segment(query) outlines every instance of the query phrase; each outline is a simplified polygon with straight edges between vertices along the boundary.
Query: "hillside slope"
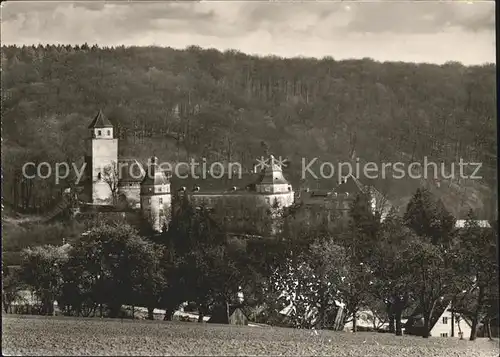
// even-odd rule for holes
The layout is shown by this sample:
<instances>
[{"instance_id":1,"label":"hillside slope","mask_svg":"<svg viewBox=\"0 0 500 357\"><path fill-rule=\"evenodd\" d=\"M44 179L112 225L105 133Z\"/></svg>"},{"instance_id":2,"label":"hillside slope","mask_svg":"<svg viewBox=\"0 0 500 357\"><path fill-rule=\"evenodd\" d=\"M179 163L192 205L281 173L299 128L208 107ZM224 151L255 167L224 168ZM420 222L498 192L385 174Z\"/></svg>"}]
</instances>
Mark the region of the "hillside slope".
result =
<instances>
[{"instance_id":1,"label":"hillside slope","mask_svg":"<svg viewBox=\"0 0 500 357\"><path fill-rule=\"evenodd\" d=\"M56 46L39 47L2 47L2 97L4 196L6 203L25 211L45 211L56 204L65 182L58 185L51 179L22 180L21 165L26 161L80 162L85 149L86 127L98 110L102 109L115 125L120 142L120 154L144 160L154 154L164 161L176 162L205 157L209 161L238 161L248 168L256 163L255 159L267 151L290 158L291 164L287 169L292 180L304 186L318 184L310 178L301 182L301 160L318 158L318 164L326 161L334 163L359 158L364 162L422 161L424 157L449 164L460 160L483 163L482 180L474 183L456 182L458 189L437 189L453 211L463 210L457 205L488 207L496 182L495 65L467 67L454 63L442 65L399 63L379 63L368 59L343 61L326 58L322 60L302 58L284 59L273 57L259 58L232 51L203 50L193 47L183 50L151 47L111 48ZM395 201L404 200L422 183L419 179L389 184ZM453 199L456 192L470 192ZM479 203L470 201L473 191Z\"/></svg>"}]
</instances>

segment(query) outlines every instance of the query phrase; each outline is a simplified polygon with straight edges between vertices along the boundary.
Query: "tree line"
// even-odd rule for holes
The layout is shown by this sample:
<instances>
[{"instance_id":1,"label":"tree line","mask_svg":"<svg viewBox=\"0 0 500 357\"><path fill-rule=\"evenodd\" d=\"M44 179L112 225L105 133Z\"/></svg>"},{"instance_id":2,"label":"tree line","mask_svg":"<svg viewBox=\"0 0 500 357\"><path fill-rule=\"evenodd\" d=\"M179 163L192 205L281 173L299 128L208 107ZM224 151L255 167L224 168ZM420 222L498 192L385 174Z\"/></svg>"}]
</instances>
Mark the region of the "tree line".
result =
<instances>
[{"instance_id":1,"label":"tree line","mask_svg":"<svg viewBox=\"0 0 500 357\"><path fill-rule=\"evenodd\" d=\"M267 212L254 211L247 220L249 225L238 224L239 234L232 234L231 223L224 219L226 213L220 210L194 206L186 199L182 199L173 212L168 231L151 237L121 222L106 222L98 224L68 246L47 245L24 249L22 265L18 270L3 271L3 304L6 312L20 289L27 287L35 292L41 302L41 313L52 314L54 299L63 313L74 316L105 315L118 318L124 305L147 307L150 320L155 308L166 309L164 320L169 320L182 303L189 302L199 314L199 322L218 308L239 304L248 307L253 321L304 328L332 328L331 314L336 308L336 300L345 304L343 323L352 322L353 332L357 331L357 318L361 310L369 309L397 335L402 335L402 320L416 310L420 311L424 321L423 336L428 337L435 317L443 303L452 303L453 308L472 321L471 341L476 338L478 325L482 322L485 326L498 317L498 283L496 253L498 223L492 222L492 228L481 228L471 212L464 228L457 229L454 218L429 191L422 189L414 194L404 214L400 215L393 211L382 221L379 213L371 211L368 197L359 194L352 204L347 224L332 228L321 225L305 225L291 216L285 215L279 220L280 228L275 237L260 236L255 227L265 232L268 227ZM294 310L285 318L278 312L291 304ZM243 303L236 298L242 291L244 298ZM250 240L243 232L252 232Z\"/></svg>"},{"instance_id":2,"label":"tree line","mask_svg":"<svg viewBox=\"0 0 500 357\"><path fill-rule=\"evenodd\" d=\"M63 189L73 182L71 177L58 185L52 180L23 178L21 170L23 162L81 162L85 149L86 126L101 108L114 124L121 144L120 155L146 159L152 152L161 153L161 159L175 162L204 157L209 161L237 161L250 168L261 153L263 142L271 151L290 158L289 176L293 183L300 181L300 158L320 157L320 161L339 162L357 155L366 161L385 162L421 160L425 156L434 161L457 162L461 158L468 162L483 162L482 175L487 185L495 187L496 154L495 117L495 64L467 67L455 63L441 65L402 63L379 63L369 59L337 61L333 59L254 57L235 51L203 50L194 46L181 50L153 47L129 47L101 48L95 45L71 46L2 46L2 119L3 123L2 164L4 175L4 203L24 212L43 212L57 204Z\"/></svg>"}]
</instances>

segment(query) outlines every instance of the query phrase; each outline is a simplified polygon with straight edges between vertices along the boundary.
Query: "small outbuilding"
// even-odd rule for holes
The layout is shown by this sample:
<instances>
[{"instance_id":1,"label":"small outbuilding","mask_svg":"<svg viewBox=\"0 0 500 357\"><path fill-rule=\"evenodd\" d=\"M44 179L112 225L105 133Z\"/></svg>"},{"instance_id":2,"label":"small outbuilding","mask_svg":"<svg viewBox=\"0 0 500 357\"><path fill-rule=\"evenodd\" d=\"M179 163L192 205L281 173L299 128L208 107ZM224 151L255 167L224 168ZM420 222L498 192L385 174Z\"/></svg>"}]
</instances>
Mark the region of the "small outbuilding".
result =
<instances>
[{"instance_id":1,"label":"small outbuilding","mask_svg":"<svg viewBox=\"0 0 500 357\"><path fill-rule=\"evenodd\" d=\"M208 321L208 323L231 324L232 325L248 325L248 318L244 311L242 306L233 305L229 307L229 311L226 310L228 309L224 306L214 308L214 310L211 317Z\"/></svg>"}]
</instances>

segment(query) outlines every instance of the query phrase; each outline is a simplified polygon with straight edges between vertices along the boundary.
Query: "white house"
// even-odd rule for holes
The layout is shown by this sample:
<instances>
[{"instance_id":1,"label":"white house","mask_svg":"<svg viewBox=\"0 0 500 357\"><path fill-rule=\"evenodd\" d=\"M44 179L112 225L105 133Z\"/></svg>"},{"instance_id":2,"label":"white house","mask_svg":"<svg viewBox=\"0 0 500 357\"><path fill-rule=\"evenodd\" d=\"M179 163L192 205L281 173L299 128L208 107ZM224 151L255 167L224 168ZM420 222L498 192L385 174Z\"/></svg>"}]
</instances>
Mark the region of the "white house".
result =
<instances>
[{"instance_id":1,"label":"white house","mask_svg":"<svg viewBox=\"0 0 500 357\"><path fill-rule=\"evenodd\" d=\"M466 338L470 336L471 330L471 325L470 321L461 314L452 311L450 303L448 306L435 322L430 331L430 335L433 337L445 337Z\"/></svg>"},{"instance_id":2,"label":"white house","mask_svg":"<svg viewBox=\"0 0 500 357\"><path fill-rule=\"evenodd\" d=\"M491 226L488 220L475 220L475 222L478 226L480 228L491 228ZM462 228L466 227L468 220L464 219L459 219L461 220L456 220L455 227L456 228Z\"/></svg>"}]
</instances>

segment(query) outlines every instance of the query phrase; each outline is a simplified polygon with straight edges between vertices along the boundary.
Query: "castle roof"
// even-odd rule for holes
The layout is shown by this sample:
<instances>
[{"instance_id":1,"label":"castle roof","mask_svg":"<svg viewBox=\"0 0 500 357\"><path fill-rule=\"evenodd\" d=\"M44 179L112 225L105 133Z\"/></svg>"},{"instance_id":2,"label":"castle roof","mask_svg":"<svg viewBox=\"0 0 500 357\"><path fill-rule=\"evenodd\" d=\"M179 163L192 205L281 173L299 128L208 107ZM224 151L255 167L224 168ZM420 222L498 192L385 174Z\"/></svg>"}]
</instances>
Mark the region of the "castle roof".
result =
<instances>
[{"instance_id":1,"label":"castle roof","mask_svg":"<svg viewBox=\"0 0 500 357\"><path fill-rule=\"evenodd\" d=\"M236 191L248 191L255 191L255 182L259 179L259 174L247 173L242 173L240 178L239 174L230 175L226 174L219 178L214 177L209 173L204 176L198 173L196 178L191 175L185 178L174 176L171 177L172 191L181 189L183 186L188 191L193 191L194 187L198 187L200 193L220 193L234 191L233 188L236 188Z\"/></svg>"},{"instance_id":2,"label":"castle roof","mask_svg":"<svg viewBox=\"0 0 500 357\"><path fill-rule=\"evenodd\" d=\"M184 177L176 177L175 175L171 177L172 191L178 190L184 188L190 192L198 192L201 194L218 194L240 192L238 193L252 192L256 191L256 184L290 184L283 175L282 169L275 158L271 155L270 159L266 168L259 173L241 173L241 175L237 172L231 173L227 172L219 178L208 172L204 176L202 172L196 172L196 177L186 172Z\"/></svg>"},{"instance_id":3,"label":"castle roof","mask_svg":"<svg viewBox=\"0 0 500 357\"><path fill-rule=\"evenodd\" d=\"M277 160L276 160L272 154L270 157L268 166L265 167L260 176L256 184L288 184L288 181L284 178L283 174L282 169Z\"/></svg>"},{"instance_id":4,"label":"castle roof","mask_svg":"<svg viewBox=\"0 0 500 357\"><path fill-rule=\"evenodd\" d=\"M142 185L166 185L170 183L170 182L165 172L161 170L157 162L157 158L151 158L150 163L146 172L145 171L145 176L141 184Z\"/></svg>"},{"instance_id":5,"label":"castle roof","mask_svg":"<svg viewBox=\"0 0 500 357\"><path fill-rule=\"evenodd\" d=\"M146 173L142 165L135 159L120 159L118 162L118 168L119 172L118 172L120 184L121 182L134 183L139 183L143 181Z\"/></svg>"},{"instance_id":6,"label":"castle roof","mask_svg":"<svg viewBox=\"0 0 500 357\"><path fill-rule=\"evenodd\" d=\"M107 117L103 114L101 110L100 109L96 116L88 127L89 129L92 128L112 128L113 126Z\"/></svg>"}]
</instances>

